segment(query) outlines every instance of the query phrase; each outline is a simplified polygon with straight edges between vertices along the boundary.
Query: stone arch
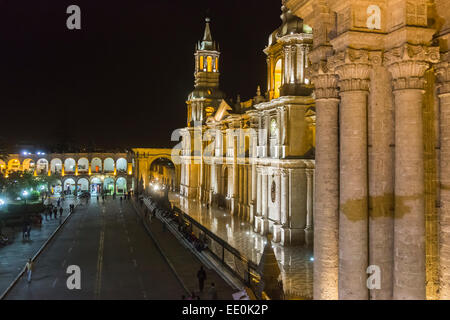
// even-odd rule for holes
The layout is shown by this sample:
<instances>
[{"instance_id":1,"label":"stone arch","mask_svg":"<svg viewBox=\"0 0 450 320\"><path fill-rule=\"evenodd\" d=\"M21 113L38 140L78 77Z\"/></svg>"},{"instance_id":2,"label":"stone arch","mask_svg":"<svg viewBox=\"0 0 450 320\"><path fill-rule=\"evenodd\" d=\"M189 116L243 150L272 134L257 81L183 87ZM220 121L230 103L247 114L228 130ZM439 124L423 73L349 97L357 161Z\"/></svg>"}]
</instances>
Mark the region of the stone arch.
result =
<instances>
[{"instance_id":1,"label":"stone arch","mask_svg":"<svg viewBox=\"0 0 450 320\"><path fill-rule=\"evenodd\" d=\"M88 173L89 171L89 160L87 158L83 157L79 159L78 160L77 164L78 168L78 173L82 174L83 173Z\"/></svg>"},{"instance_id":2,"label":"stone arch","mask_svg":"<svg viewBox=\"0 0 450 320\"><path fill-rule=\"evenodd\" d=\"M103 168L102 164L102 160L100 158L96 157L94 157L91 161L91 172L93 173L98 172L102 172L102 168Z\"/></svg>"},{"instance_id":3,"label":"stone arch","mask_svg":"<svg viewBox=\"0 0 450 320\"><path fill-rule=\"evenodd\" d=\"M76 183L74 179L72 178L65 178L63 182L63 189L64 193L68 195L73 194L75 193L76 187Z\"/></svg>"},{"instance_id":4,"label":"stone arch","mask_svg":"<svg viewBox=\"0 0 450 320\"><path fill-rule=\"evenodd\" d=\"M20 163L19 159L10 159L8 162L8 171L19 171L20 169Z\"/></svg>"},{"instance_id":5,"label":"stone arch","mask_svg":"<svg viewBox=\"0 0 450 320\"><path fill-rule=\"evenodd\" d=\"M49 169L49 163L47 159L43 158L39 159L38 160L36 166L37 174L47 174Z\"/></svg>"},{"instance_id":6,"label":"stone arch","mask_svg":"<svg viewBox=\"0 0 450 320\"><path fill-rule=\"evenodd\" d=\"M0 173L2 174L6 171L7 167L6 163L2 160L0 160Z\"/></svg>"},{"instance_id":7,"label":"stone arch","mask_svg":"<svg viewBox=\"0 0 450 320\"><path fill-rule=\"evenodd\" d=\"M90 182L89 181L87 178L79 178L77 182L78 190L81 191L89 191Z\"/></svg>"},{"instance_id":8,"label":"stone arch","mask_svg":"<svg viewBox=\"0 0 450 320\"><path fill-rule=\"evenodd\" d=\"M118 160L117 158L116 164L117 172L124 173L128 172L127 171L128 162L127 161L125 158L119 158Z\"/></svg>"},{"instance_id":9,"label":"stone arch","mask_svg":"<svg viewBox=\"0 0 450 320\"><path fill-rule=\"evenodd\" d=\"M103 184L103 189L106 194L113 194L115 190L115 179L111 177L105 177Z\"/></svg>"},{"instance_id":10,"label":"stone arch","mask_svg":"<svg viewBox=\"0 0 450 320\"><path fill-rule=\"evenodd\" d=\"M67 174L71 174L75 173L76 169L76 163L75 159L71 158L66 158L64 162L64 172Z\"/></svg>"},{"instance_id":11,"label":"stone arch","mask_svg":"<svg viewBox=\"0 0 450 320\"><path fill-rule=\"evenodd\" d=\"M125 178L123 177L119 177L116 181L116 193L121 194L123 194L127 192L127 182Z\"/></svg>"},{"instance_id":12,"label":"stone arch","mask_svg":"<svg viewBox=\"0 0 450 320\"><path fill-rule=\"evenodd\" d=\"M34 171L35 167L35 162L34 160L30 158L27 158L22 161L22 170L25 171Z\"/></svg>"},{"instance_id":13,"label":"stone arch","mask_svg":"<svg viewBox=\"0 0 450 320\"><path fill-rule=\"evenodd\" d=\"M50 184L50 190L52 194L56 194L56 195L61 193L62 189L62 184L61 180L57 179Z\"/></svg>"},{"instance_id":14,"label":"stone arch","mask_svg":"<svg viewBox=\"0 0 450 320\"><path fill-rule=\"evenodd\" d=\"M103 190L103 184L102 180L98 177L92 177L90 181L90 192L93 194L101 194Z\"/></svg>"},{"instance_id":15,"label":"stone arch","mask_svg":"<svg viewBox=\"0 0 450 320\"><path fill-rule=\"evenodd\" d=\"M57 158L53 158L50 163L51 173L54 174L61 174L62 170L62 163L61 159Z\"/></svg>"},{"instance_id":16,"label":"stone arch","mask_svg":"<svg viewBox=\"0 0 450 320\"><path fill-rule=\"evenodd\" d=\"M105 158L103 162L103 168L104 172L110 172L108 173L114 172L115 160L110 157L106 158Z\"/></svg>"}]
</instances>

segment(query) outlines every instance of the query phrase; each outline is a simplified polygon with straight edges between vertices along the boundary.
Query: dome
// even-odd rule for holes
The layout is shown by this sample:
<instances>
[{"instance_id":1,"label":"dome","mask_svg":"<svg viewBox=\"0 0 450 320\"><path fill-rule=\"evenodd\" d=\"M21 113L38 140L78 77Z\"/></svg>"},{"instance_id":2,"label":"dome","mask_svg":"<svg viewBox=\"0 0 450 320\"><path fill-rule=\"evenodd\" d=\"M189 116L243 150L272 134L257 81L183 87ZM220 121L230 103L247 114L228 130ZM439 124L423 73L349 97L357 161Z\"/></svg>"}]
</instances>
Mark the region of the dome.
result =
<instances>
[{"instance_id":1,"label":"dome","mask_svg":"<svg viewBox=\"0 0 450 320\"><path fill-rule=\"evenodd\" d=\"M203 99L220 100L224 98L225 97L224 93L221 90L217 88L198 87L194 89L194 91L188 96L188 100L199 99Z\"/></svg>"},{"instance_id":2,"label":"dome","mask_svg":"<svg viewBox=\"0 0 450 320\"><path fill-rule=\"evenodd\" d=\"M282 21L282 25L272 33L269 37L268 41L268 45L270 46L276 43L277 39L290 34L301 34L303 33L312 34L312 28L309 26L303 23L303 19L293 15L289 9L283 5L281 9L282 9L281 19Z\"/></svg>"}]
</instances>

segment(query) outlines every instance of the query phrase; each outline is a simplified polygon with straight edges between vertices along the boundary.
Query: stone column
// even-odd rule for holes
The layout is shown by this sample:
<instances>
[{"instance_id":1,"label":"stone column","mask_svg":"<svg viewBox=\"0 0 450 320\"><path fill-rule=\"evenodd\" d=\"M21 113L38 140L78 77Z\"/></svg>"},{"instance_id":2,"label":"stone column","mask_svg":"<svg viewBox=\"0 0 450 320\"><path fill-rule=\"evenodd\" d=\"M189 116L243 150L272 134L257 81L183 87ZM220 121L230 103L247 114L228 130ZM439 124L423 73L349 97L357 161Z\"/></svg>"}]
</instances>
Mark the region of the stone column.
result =
<instances>
[{"instance_id":1,"label":"stone column","mask_svg":"<svg viewBox=\"0 0 450 320\"><path fill-rule=\"evenodd\" d=\"M313 240L313 199L314 195L313 190L313 182L314 170L312 169L306 169L307 183L307 215L305 232L307 245L308 244L312 244Z\"/></svg>"},{"instance_id":2,"label":"stone column","mask_svg":"<svg viewBox=\"0 0 450 320\"><path fill-rule=\"evenodd\" d=\"M422 103L424 90L424 73L429 67L427 60L436 54L429 47L411 46L407 44L385 53L386 61L393 79L395 118L395 201L394 238L394 272L393 299L426 299L425 252L424 173L424 152ZM435 58L439 57L439 52Z\"/></svg>"},{"instance_id":3,"label":"stone column","mask_svg":"<svg viewBox=\"0 0 450 320\"><path fill-rule=\"evenodd\" d=\"M246 220L247 220L248 200L248 167L247 165L243 165L243 219Z\"/></svg>"},{"instance_id":4,"label":"stone column","mask_svg":"<svg viewBox=\"0 0 450 320\"><path fill-rule=\"evenodd\" d=\"M288 229L289 227L289 170L287 169L282 169L281 174L281 197L280 201L281 213L281 220L282 228L284 229Z\"/></svg>"},{"instance_id":5,"label":"stone column","mask_svg":"<svg viewBox=\"0 0 450 320\"><path fill-rule=\"evenodd\" d=\"M393 219L394 209L394 133L393 98L390 75L385 66L377 65L371 70L371 78L368 115L368 150L369 204L369 265L379 266L381 274L381 287L369 290L371 300L392 300L393 272L393 253L394 223Z\"/></svg>"},{"instance_id":6,"label":"stone column","mask_svg":"<svg viewBox=\"0 0 450 320\"><path fill-rule=\"evenodd\" d=\"M276 181L276 196L277 212L277 216L276 221L273 226L273 241L276 242L280 242L281 240L281 230L282 226L281 221L282 212L281 203L282 199L281 188L281 170L277 170L276 173L275 177Z\"/></svg>"},{"instance_id":7,"label":"stone column","mask_svg":"<svg viewBox=\"0 0 450 320\"><path fill-rule=\"evenodd\" d=\"M255 212L257 204L257 179L256 164L252 163L251 168L251 197L250 206L251 204L250 217L249 222L252 223L254 222L254 217L256 214Z\"/></svg>"},{"instance_id":8,"label":"stone column","mask_svg":"<svg viewBox=\"0 0 450 320\"><path fill-rule=\"evenodd\" d=\"M319 300L338 300L338 236L339 184L339 174L338 109L339 101L337 87L337 77L333 74L327 72L325 65L315 64L314 68L316 72L311 79L315 85L316 107L316 120L315 187L314 212L314 243L321 244L314 246L314 299Z\"/></svg>"},{"instance_id":9,"label":"stone column","mask_svg":"<svg viewBox=\"0 0 450 320\"><path fill-rule=\"evenodd\" d=\"M368 221L367 138L367 110L370 68L369 64L358 62L349 62L350 51L345 52L346 60L341 60L339 56L334 56L339 59L336 68L336 73L338 74L341 100L340 111L340 199L339 224L339 299L368 299L367 276L366 270L368 266Z\"/></svg>"},{"instance_id":10,"label":"stone column","mask_svg":"<svg viewBox=\"0 0 450 320\"><path fill-rule=\"evenodd\" d=\"M440 247L439 255L440 261L440 277L439 281L440 285L440 299L450 300L450 52L442 55L442 62L437 65L436 70L439 87L438 92L440 107L440 112L439 116L440 122L440 159L439 163L440 177L440 207L439 211L440 223L439 237Z\"/></svg>"},{"instance_id":11,"label":"stone column","mask_svg":"<svg viewBox=\"0 0 450 320\"><path fill-rule=\"evenodd\" d=\"M260 232L260 219L262 211L262 175L261 168L257 168L256 170L257 174L257 189L256 214L254 224L255 228L255 232Z\"/></svg>"},{"instance_id":12,"label":"stone column","mask_svg":"<svg viewBox=\"0 0 450 320\"><path fill-rule=\"evenodd\" d=\"M268 224L269 226L268 219L268 175L267 168L263 168L262 173L262 202L261 213L262 217L261 221L260 232L261 235L266 235L268 231Z\"/></svg>"}]
</instances>

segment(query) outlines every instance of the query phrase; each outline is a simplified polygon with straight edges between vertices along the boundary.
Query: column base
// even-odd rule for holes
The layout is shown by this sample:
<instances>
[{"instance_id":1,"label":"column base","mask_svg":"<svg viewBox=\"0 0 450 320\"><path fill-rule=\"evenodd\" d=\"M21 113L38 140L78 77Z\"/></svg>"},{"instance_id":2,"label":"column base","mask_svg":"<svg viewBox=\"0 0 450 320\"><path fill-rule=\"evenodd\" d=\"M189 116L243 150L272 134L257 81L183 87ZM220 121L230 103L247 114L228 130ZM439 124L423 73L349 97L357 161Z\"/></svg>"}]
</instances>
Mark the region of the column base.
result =
<instances>
[{"instance_id":1,"label":"column base","mask_svg":"<svg viewBox=\"0 0 450 320\"><path fill-rule=\"evenodd\" d=\"M272 241L277 243L281 241L281 233L282 225L280 224L274 224L273 227L273 236Z\"/></svg>"},{"instance_id":2,"label":"column base","mask_svg":"<svg viewBox=\"0 0 450 320\"><path fill-rule=\"evenodd\" d=\"M262 217L260 216L256 216L254 220L254 232L259 233L260 233L262 222Z\"/></svg>"},{"instance_id":3,"label":"column base","mask_svg":"<svg viewBox=\"0 0 450 320\"><path fill-rule=\"evenodd\" d=\"M267 235L269 232L269 220L266 218L262 218L260 224L260 231L259 231L261 235Z\"/></svg>"},{"instance_id":4,"label":"column base","mask_svg":"<svg viewBox=\"0 0 450 320\"><path fill-rule=\"evenodd\" d=\"M281 230L280 235L281 233L280 241L283 246L288 246L304 244L305 242L305 230L303 229L293 229L285 227L282 227Z\"/></svg>"},{"instance_id":5,"label":"column base","mask_svg":"<svg viewBox=\"0 0 450 320\"><path fill-rule=\"evenodd\" d=\"M314 237L314 233L312 228L306 228L305 231L305 240L307 245L313 245Z\"/></svg>"}]
</instances>

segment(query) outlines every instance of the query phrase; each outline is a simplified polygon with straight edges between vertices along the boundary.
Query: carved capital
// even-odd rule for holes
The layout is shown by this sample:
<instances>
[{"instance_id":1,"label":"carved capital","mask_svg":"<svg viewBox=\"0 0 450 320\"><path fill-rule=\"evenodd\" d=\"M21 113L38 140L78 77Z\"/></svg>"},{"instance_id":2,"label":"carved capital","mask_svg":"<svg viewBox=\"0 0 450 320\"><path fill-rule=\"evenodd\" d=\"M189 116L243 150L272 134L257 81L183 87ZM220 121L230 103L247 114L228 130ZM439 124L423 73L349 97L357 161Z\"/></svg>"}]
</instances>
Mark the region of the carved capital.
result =
<instances>
[{"instance_id":1,"label":"carved capital","mask_svg":"<svg viewBox=\"0 0 450 320\"><path fill-rule=\"evenodd\" d=\"M315 87L314 91L316 99L324 99L337 98L339 97L338 93L337 82L337 76L329 72L326 61L322 61L314 64L309 68L307 70L308 76L311 80Z\"/></svg>"},{"instance_id":2,"label":"carved capital","mask_svg":"<svg viewBox=\"0 0 450 320\"><path fill-rule=\"evenodd\" d=\"M426 70L430 67L430 63L437 63L439 60L439 48L419 45L404 44L402 46L391 49L385 53L385 65L387 65L393 79L393 84L394 90L411 89L423 89L424 87L425 81L423 77Z\"/></svg>"},{"instance_id":3,"label":"carved capital","mask_svg":"<svg viewBox=\"0 0 450 320\"><path fill-rule=\"evenodd\" d=\"M449 94L450 92L450 52L446 52L448 53L442 54L440 63L436 64L436 73L438 88L438 94Z\"/></svg>"},{"instance_id":4,"label":"carved capital","mask_svg":"<svg viewBox=\"0 0 450 320\"><path fill-rule=\"evenodd\" d=\"M369 91L369 85L370 71L373 65L381 65L382 61L382 55L381 51L373 51L348 48L343 51L339 52L328 59L328 69L335 71L339 78L339 86L341 92L360 90Z\"/></svg>"}]
</instances>

